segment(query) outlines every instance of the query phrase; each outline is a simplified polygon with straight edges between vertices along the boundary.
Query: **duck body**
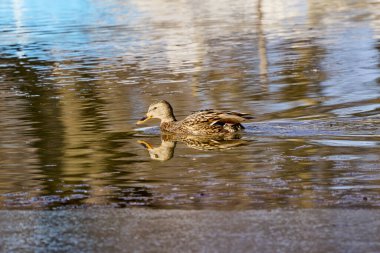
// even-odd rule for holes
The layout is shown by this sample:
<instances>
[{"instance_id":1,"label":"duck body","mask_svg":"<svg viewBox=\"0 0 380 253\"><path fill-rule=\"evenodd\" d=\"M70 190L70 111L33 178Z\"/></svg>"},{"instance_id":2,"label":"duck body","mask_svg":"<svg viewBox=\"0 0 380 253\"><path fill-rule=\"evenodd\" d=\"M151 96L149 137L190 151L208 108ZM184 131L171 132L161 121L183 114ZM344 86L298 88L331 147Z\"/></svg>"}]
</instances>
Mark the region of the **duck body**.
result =
<instances>
[{"instance_id":1,"label":"duck body","mask_svg":"<svg viewBox=\"0 0 380 253\"><path fill-rule=\"evenodd\" d=\"M180 121L166 122L161 122L160 129L165 132L176 133L180 133L192 135L201 135L199 136L214 134L222 134L235 133L244 129L244 128L239 121L243 121L243 119L235 113L231 112L223 112L211 109L195 112L184 119Z\"/></svg>"},{"instance_id":2,"label":"duck body","mask_svg":"<svg viewBox=\"0 0 380 253\"><path fill-rule=\"evenodd\" d=\"M227 111L223 111L210 109L198 111L191 114L181 121L177 121L174 115L171 105L166 101L163 100L152 104L149 108L146 116L136 123L140 124L151 118L156 118L161 119L160 129L164 132L178 134L202 136L211 135L224 135L238 132L244 129L242 122L252 118L249 114Z\"/></svg>"}]
</instances>

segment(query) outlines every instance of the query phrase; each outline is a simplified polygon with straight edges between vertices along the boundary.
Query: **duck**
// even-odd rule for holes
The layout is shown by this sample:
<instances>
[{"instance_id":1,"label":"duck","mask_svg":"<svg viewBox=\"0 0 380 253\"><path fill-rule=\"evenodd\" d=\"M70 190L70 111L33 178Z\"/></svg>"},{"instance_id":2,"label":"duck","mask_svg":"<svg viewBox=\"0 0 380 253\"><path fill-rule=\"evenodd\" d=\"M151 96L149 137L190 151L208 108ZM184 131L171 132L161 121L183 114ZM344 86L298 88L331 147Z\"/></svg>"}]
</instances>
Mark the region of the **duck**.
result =
<instances>
[{"instance_id":1,"label":"duck","mask_svg":"<svg viewBox=\"0 0 380 253\"><path fill-rule=\"evenodd\" d=\"M248 114L244 113L229 111L224 111L211 109L207 109L194 112L182 120L178 121L174 115L173 107L165 100L160 100L162 101L155 102L150 105L145 116L138 121L137 124L142 124L151 119L155 118L161 120L160 127L161 132L167 133L188 135L201 136L210 136L232 134L236 133L245 129L241 123L248 120L253 119L253 117Z\"/></svg>"}]
</instances>

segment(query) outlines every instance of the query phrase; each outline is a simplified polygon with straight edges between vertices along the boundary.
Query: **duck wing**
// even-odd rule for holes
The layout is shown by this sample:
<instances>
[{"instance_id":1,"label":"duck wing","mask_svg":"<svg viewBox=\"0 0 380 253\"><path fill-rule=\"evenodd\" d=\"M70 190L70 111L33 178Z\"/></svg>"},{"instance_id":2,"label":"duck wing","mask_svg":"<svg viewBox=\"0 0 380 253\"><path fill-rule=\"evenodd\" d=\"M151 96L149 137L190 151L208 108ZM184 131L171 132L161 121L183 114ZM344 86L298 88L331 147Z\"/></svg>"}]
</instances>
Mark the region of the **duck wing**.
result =
<instances>
[{"instance_id":1,"label":"duck wing","mask_svg":"<svg viewBox=\"0 0 380 253\"><path fill-rule=\"evenodd\" d=\"M196 124L204 124L213 125L222 123L223 124L236 124L240 123L249 119L254 119L249 114L229 111L222 111L210 109L206 109L208 110L204 110L198 111L190 115L183 120L183 124L193 125Z\"/></svg>"}]
</instances>

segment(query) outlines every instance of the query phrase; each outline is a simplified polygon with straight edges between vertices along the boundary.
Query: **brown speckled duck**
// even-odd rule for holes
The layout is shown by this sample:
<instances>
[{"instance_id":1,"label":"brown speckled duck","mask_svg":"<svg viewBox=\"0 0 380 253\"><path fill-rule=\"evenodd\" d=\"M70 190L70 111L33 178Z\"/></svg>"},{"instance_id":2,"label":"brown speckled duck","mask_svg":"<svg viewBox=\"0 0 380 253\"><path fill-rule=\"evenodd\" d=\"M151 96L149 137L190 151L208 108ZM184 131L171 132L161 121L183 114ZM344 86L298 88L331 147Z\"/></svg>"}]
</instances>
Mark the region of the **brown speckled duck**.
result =
<instances>
[{"instance_id":1,"label":"brown speckled duck","mask_svg":"<svg viewBox=\"0 0 380 253\"><path fill-rule=\"evenodd\" d=\"M177 121L174 115L172 107L167 101L161 99L161 101L151 104L145 117L138 121L137 124L141 124L152 118L157 118L161 120L160 127L161 131L177 134L194 135L202 136L209 135L223 135L237 132L245 128L241 124L241 122L254 118L247 114L228 111L222 111L210 109L195 112L184 119L180 121Z\"/></svg>"}]
</instances>

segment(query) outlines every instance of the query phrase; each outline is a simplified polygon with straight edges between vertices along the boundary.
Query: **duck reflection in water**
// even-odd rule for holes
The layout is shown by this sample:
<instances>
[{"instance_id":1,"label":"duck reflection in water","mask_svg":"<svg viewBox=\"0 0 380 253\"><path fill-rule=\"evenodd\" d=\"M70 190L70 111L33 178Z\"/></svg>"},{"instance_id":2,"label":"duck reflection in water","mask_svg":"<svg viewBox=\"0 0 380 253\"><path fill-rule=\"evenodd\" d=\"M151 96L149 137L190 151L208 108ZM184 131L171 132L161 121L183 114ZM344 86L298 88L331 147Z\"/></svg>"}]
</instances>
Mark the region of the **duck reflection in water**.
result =
<instances>
[{"instance_id":1,"label":"duck reflection in water","mask_svg":"<svg viewBox=\"0 0 380 253\"><path fill-rule=\"evenodd\" d=\"M207 151L214 150L227 150L239 146L243 145L248 142L240 139L240 135L234 135L226 136L215 138L211 138L196 136L188 136L174 135L163 134L161 137L161 145L157 147L153 147L153 145L143 140L137 141L148 150L151 159L161 161L165 161L169 160L173 158L174 152L177 142L181 142L185 143L188 147L199 150Z\"/></svg>"}]
</instances>

